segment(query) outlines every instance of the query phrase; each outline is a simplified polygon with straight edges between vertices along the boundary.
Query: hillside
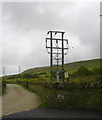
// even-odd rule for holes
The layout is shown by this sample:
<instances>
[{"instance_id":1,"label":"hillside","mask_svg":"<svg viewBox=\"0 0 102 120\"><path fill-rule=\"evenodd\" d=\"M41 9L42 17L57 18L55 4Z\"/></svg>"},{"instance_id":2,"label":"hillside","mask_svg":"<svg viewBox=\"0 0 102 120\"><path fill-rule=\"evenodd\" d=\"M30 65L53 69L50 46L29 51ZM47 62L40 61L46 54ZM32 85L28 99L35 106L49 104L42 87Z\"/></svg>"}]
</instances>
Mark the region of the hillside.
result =
<instances>
[{"instance_id":1,"label":"hillside","mask_svg":"<svg viewBox=\"0 0 102 120\"><path fill-rule=\"evenodd\" d=\"M93 59L91 60L81 61L69 63L65 64L65 70L70 72L76 69L81 66L85 66L89 68L90 69L91 69L97 66L100 66L100 63L102 63L102 59ZM30 73L43 72L49 72L50 68L51 67L46 66L48 67L41 67L33 68L26 70L23 72L21 73Z\"/></svg>"},{"instance_id":2,"label":"hillside","mask_svg":"<svg viewBox=\"0 0 102 120\"><path fill-rule=\"evenodd\" d=\"M13 83L13 84L16 83L23 86L25 88L30 91L35 93L41 97L41 103L39 106L39 107L58 108L79 108L98 109L102 109L102 108L100 105L100 89L102 85L102 75L100 75L100 71L102 68L100 69L100 63L102 63L102 59L92 59L94 60L89 60L76 62L65 64L65 70L69 72L69 77L67 80L66 78L62 79L61 73L60 75L59 73L59 83L56 84L56 74L52 74L52 80L50 77L50 73L49 75L50 69L50 67L41 67L29 69L23 72L22 74L18 75L5 76L4 82L2 83L5 83L5 81L10 84ZM5 89L3 85L4 91L5 94ZM26 73L32 73L30 74L24 74ZM63 80L65 81L63 82L62 80ZM81 67L84 66L86 67Z\"/></svg>"}]
</instances>

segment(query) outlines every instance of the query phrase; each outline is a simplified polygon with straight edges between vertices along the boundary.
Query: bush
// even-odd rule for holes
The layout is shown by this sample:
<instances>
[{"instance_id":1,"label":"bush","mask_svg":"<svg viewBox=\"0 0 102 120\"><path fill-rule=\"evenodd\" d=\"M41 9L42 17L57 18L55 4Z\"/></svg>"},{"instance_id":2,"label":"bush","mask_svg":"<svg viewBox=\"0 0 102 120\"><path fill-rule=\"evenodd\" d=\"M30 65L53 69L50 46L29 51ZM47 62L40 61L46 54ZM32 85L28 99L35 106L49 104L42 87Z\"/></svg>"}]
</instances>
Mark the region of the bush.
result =
<instances>
[{"instance_id":1,"label":"bush","mask_svg":"<svg viewBox=\"0 0 102 120\"><path fill-rule=\"evenodd\" d=\"M96 67L92 69L93 74L96 75L102 75L102 67Z\"/></svg>"},{"instance_id":2,"label":"bush","mask_svg":"<svg viewBox=\"0 0 102 120\"><path fill-rule=\"evenodd\" d=\"M15 75L10 75L6 77L8 78L6 79L14 79L18 77Z\"/></svg>"},{"instance_id":3,"label":"bush","mask_svg":"<svg viewBox=\"0 0 102 120\"><path fill-rule=\"evenodd\" d=\"M25 75L24 73L22 77L25 78L38 78L38 75L37 74L25 73Z\"/></svg>"},{"instance_id":4,"label":"bush","mask_svg":"<svg viewBox=\"0 0 102 120\"><path fill-rule=\"evenodd\" d=\"M39 73L39 75L43 75L48 74L46 72L43 72Z\"/></svg>"},{"instance_id":5,"label":"bush","mask_svg":"<svg viewBox=\"0 0 102 120\"><path fill-rule=\"evenodd\" d=\"M81 76L92 75L93 74L92 71L90 71L87 67L83 66L79 67L76 72L75 70L72 75L77 76Z\"/></svg>"}]
</instances>

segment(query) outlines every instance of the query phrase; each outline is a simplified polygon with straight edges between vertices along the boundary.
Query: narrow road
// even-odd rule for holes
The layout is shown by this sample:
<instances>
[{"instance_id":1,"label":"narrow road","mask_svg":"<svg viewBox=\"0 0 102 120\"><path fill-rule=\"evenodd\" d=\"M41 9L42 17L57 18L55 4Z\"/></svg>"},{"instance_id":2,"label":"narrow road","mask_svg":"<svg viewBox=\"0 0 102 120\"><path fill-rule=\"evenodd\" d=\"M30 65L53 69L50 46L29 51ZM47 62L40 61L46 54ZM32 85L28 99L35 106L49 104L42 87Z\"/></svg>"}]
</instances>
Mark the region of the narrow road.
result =
<instances>
[{"instance_id":1,"label":"narrow road","mask_svg":"<svg viewBox=\"0 0 102 120\"><path fill-rule=\"evenodd\" d=\"M40 102L40 99L38 95L37 97L37 95L26 90L21 86L20 85L12 84L7 84L6 90L6 94L4 96L3 94L2 101L2 114L3 116L6 115L19 112L25 111L31 109L36 108Z\"/></svg>"}]
</instances>

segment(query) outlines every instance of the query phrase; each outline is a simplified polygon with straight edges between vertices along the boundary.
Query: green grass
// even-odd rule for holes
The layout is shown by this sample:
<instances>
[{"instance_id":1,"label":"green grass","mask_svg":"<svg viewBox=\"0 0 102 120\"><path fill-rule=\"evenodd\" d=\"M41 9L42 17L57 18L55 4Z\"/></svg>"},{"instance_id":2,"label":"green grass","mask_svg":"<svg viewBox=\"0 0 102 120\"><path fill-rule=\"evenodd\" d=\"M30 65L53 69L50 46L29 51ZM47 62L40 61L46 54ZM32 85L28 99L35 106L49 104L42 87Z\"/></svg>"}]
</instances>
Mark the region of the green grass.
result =
<instances>
[{"instance_id":1,"label":"green grass","mask_svg":"<svg viewBox=\"0 0 102 120\"><path fill-rule=\"evenodd\" d=\"M97 78L101 76L102 78L102 75L90 75L86 76L80 76L73 78L70 79L70 81L75 82L93 82L91 81L96 82L97 82Z\"/></svg>"},{"instance_id":2,"label":"green grass","mask_svg":"<svg viewBox=\"0 0 102 120\"><path fill-rule=\"evenodd\" d=\"M74 89L52 89L44 88L43 86L43 82L42 84L40 80L40 82L36 79L31 79L31 82L33 82L33 84L31 83L27 89L24 83L23 85L22 83L20 85L24 86L24 88L30 91L35 93L40 96L41 100L41 102L38 106L38 107L49 108L82 108L95 109L102 110L102 106L100 106L100 102L101 90L98 88L94 88L93 90L93 88L77 89L78 88ZM82 80L84 81L88 81L93 78L93 76L85 76L87 77ZM82 79L82 76L78 78L76 82L77 82L81 83L80 82ZM23 79L20 81L24 81L22 82L26 83L26 81L29 81L29 79ZM92 78L90 78L87 80L88 77L92 77Z\"/></svg>"},{"instance_id":3,"label":"green grass","mask_svg":"<svg viewBox=\"0 0 102 120\"><path fill-rule=\"evenodd\" d=\"M38 67L40 68L35 68L29 69L20 74L20 75L27 73L34 73L40 74L38 73L46 72L46 74L44 75L39 75L39 78L29 79L19 78L18 80L26 83L27 82L32 82L35 84L29 84L29 86L30 87L26 88L26 84L20 84L23 86L28 90L37 94L41 97L41 104L40 102L39 107L44 107L61 108L84 108L97 109L101 109L102 111L102 106L100 106L100 89L74 89L68 90L70 89L64 90L66 89L61 90L57 90L44 88L42 86L43 81L50 81L50 67ZM80 66L84 66L91 70L96 67L99 67L101 62L102 62L102 59L96 59L92 60L82 61L65 64L65 71L67 71L72 74L75 70L77 70ZM94 81L95 82L97 81L97 77L102 77L102 75L97 75L99 74L94 75L94 74L92 75L88 75L71 77L70 76L69 81L78 83L85 82L90 82ZM17 83L17 79L5 79L8 81L12 83L13 82Z\"/></svg>"},{"instance_id":4,"label":"green grass","mask_svg":"<svg viewBox=\"0 0 102 120\"><path fill-rule=\"evenodd\" d=\"M100 66L100 63L102 63L102 59L92 59L94 60L89 60L76 62L65 64L65 68L64 66L65 70L65 71L69 72L71 74L75 71L81 66L85 66L86 67L90 70L91 70L96 67ZM37 67L39 68L34 68L26 70L23 72L22 72L20 76L21 76L22 78L23 74L29 73L35 75L33 74L37 74L39 78L37 80L41 79L44 80L50 81L50 67ZM19 75L14 75L16 76L16 80L15 78L13 79L7 79L9 78L6 78L10 76L5 76L5 80L6 79L9 81L13 81L11 80L16 81L17 80L17 76ZM46 74L42 75L40 74L39 76L39 73L43 73L44 71ZM34 80L35 82L35 79L30 79L32 78L28 79L29 80L29 81L33 81ZM26 82L27 79L25 80Z\"/></svg>"},{"instance_id":5,"label":"green grass","mask_svg":"<svg viewBox=\"0 0 102 120\"><path fill-rule=\"evenodd\" d=\"M94 60L89 60L76 62L70 63L65 64L65 70L70 72L74 72L72 71L75 70L79 67L81 66L85 66L89 68L90 69L91 69L97 66L100 66L100 63L102 63L102 59L92 59ZM46 66L48 67L44 67L32 68L24 71L23 74L26 73L34 73L47 72L47 74L50 70L50 67Z\"/></svg>"},{"instance_id":6,"label":"green grass","mask_svg":"<svg viewBox=\"0 0 102 120\"><path fill-rule=\"evenodd\" d=\"M32 92L36 93L37 94L41 97L41 102L38 107L41 107L46 108L44 107L51 108L80 108L97 109L102 110L102 107L100 105L100 96L101 94L100 89L71 89L67 90L51 89L43 88L42 85L31 84L30 83L29 88L25 88Z\"/></svg>"}]
</instances>

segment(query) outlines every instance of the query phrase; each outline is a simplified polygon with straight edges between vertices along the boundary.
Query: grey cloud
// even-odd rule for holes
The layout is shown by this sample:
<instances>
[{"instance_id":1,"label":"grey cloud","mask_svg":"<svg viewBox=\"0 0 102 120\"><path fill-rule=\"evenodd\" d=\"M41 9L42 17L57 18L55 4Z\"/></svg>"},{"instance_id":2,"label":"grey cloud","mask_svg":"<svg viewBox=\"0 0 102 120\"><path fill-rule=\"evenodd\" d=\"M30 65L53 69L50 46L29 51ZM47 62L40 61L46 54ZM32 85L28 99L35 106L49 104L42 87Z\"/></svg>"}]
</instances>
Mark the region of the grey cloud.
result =
<instances>
[{"instance_id":1,"label":"grey cloud","mask_svg":"<svg viewBox=\"0 0 102 120\"><path fill-rule=\"evenodd\" d=\"M100 57L99 55L100 39L100 28L99 30L100 25L99 18L100 20L99 12L99 8L100 4L98 2L94 3L84 3L86 4L80 3L47 3L21 2L17 2L15 3L11 2L9 3L5 2L2 4L3 22L3 35L4 45L5 47L3 51L4 56L3 57L4 64L10 68L10 65L16 69L17 65L21 64L24 69L26 69L30 67L41 66L49 65L49 57L46 51L45 46L45 42L46 34L48 30L63 30L66 32L66 36L69 40L70 41L71 40L70 35L73 38L72 43L73 44L75 36L78 36L79 40L78 44L80 45L78 46L76 45L73 47L78 48L76 53L79 53L83 60L84 59L88 59ZM66 62L69 62L69 56L66 57ZM10 69L11 73L13 72L13 68L12 70ZM74 58L71 59L75 60Z\"/></svg>"}]
</instances>

